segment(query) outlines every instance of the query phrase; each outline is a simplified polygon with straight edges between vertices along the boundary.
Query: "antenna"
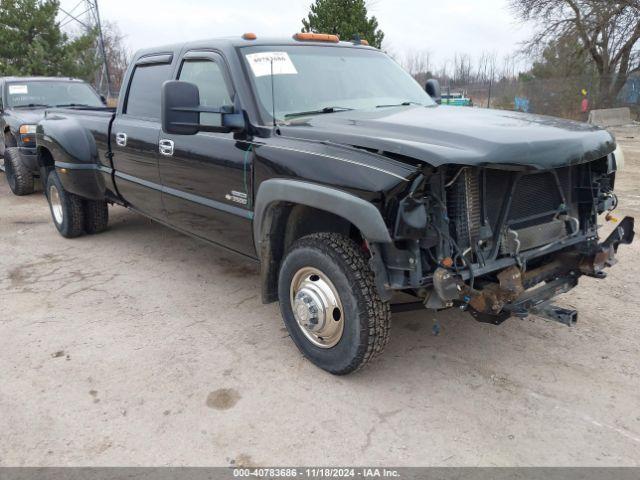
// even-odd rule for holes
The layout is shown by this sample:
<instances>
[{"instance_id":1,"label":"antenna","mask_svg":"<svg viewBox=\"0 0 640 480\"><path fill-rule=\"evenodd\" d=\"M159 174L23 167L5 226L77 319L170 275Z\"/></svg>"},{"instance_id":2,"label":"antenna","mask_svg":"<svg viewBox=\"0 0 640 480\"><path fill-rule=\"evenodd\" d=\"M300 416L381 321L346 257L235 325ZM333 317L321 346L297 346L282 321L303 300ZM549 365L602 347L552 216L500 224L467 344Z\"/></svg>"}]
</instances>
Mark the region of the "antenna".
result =
<instances>
[{"instance_id":1,"label":"antenna","mask_svg":"<svg viewBox=\"0 0 640 480\"><path fill-rule=\"evenodd\" d=\"M58 8L62 14L59 23L61 28L70 25L80 25L87 33L96 32L97 36L96 45L94 45L96 62L99 66L95 76L95 86L98 92L104 95L108 98L111 97L111 93L110 79L106 52L98 4L98 0L79 0L72 9Z\"/></svg>"},{"instance_id":2,"label":"antenna","mask_svg":"<svg viewBox=\"0 0 640 480\"><path fill-rule=\"evenodd\" d=\"M270 63L271 69L271 74L272 106L272 110L273 124L274 128L277 127L276 117L275 112L276 112L275 101L275 90L274 81L275 79L273 65L273 64L274 59L272 55Z\"/></svg>"}]
</instances>

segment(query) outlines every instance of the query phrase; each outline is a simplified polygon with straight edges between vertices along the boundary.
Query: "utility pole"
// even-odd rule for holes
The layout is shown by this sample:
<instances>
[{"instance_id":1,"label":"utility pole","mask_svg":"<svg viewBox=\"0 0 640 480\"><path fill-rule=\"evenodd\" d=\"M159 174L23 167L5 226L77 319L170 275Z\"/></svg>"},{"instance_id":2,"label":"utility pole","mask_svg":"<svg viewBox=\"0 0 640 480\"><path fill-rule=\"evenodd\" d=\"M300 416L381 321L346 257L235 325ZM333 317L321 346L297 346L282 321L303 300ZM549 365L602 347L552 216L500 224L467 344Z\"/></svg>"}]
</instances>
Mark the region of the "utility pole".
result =
<instances>
[{"instance_id":1,"label":"utility pole","mask_svg":"<svg viewBox=\"0 0 640 480\"><path fill-rule=\"evenodd\" d=\"M78 0L73 8L69 9L60 8L61 15L60 24L61 28L68 25L78 25L84 29L87 33L97 33L97 38L95 49L95 59L98 66L98 70L95 77L95 86L98 92L108 98L111 97L111 89L107 58L98 4L98 0Z\"/></svg>"}]
</instances>

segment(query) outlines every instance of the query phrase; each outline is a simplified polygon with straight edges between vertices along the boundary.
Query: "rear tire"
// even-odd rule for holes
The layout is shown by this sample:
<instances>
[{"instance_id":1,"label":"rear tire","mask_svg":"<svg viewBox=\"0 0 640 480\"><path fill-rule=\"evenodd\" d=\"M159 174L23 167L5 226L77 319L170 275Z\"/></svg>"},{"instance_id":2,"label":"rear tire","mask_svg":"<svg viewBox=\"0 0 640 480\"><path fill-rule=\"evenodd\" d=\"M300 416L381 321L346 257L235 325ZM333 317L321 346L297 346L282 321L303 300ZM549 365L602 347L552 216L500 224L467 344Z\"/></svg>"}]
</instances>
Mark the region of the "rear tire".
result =
<instances>
[{"instance_id":1,"label":"rear tire","mask_svg":"<svg viewBox=\"0 0 640 480\"><path fill-rule=\"evenodd\" d=\"M22 196L32 194L34 191L34 179L33 175L24 165L21 159L19 150L15 147L5 148L4 156L5 174L10 188L13 193L18 196Z\"/></svg>"},{"instance_id":2,"label":"rear tire","mask_svg":"<svg viewBox=\"0 0 640 480\"><path fill-rule=\"evenodd\" d=\"M85 218L84 205L82 198L65 191L56 172L51 170L48 177L46 187L46 194L49 204L54 224L61 235L67 238L74 238L84 234L84 220Z\"/></svg>"},{"instance_id":3,"label":"rear tire","mask_svg":"<svg viewBox=\"0 0 640 480\"><path fill-rule=\"evenodd\" d=\"M279 278L279 292L280 306L285 325L293 341L304 355L317 366L332 374L343 375L356 371L381 354L389 339L391 316L389 304L381 300L376 289L374 275L362 250L350 239L337 233L319 233L300 238L289 250L281 266Z\"/></svg>"},{"instance_id":4,"label":"rear tire","mask_svg":"<svg viewBox=\"0 0 640 480\"><path fill-rule=\"evenodd\" d=\"M108 226L109 215L107 202L103 201L85 200L84 205L84 211L85 215L84 222L84 229L87 234L93 234L100 233L106 230Z\"/></svg>"}]
</instances>

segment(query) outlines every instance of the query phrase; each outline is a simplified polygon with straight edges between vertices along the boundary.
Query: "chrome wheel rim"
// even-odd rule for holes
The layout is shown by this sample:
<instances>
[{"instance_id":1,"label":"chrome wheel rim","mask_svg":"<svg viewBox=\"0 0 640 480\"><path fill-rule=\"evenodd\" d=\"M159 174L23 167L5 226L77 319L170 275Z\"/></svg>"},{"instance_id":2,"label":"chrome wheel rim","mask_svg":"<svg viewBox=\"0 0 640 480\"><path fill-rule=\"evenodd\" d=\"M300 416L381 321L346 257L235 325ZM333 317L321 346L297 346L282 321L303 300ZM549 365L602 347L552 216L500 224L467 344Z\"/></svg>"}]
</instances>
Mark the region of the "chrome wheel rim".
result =
<instances>
[{"instance_id":1,"label":"chrome wheel rim","mask_svg":"<svg viewBox=\"0 0 640 480\"><path fill-rule=\"evenodd\" d=\"M62 203L58 189L53 185L49 189L49 199L53 216L56 223L60 225L63 221L63 210Z\"/></svg>"},{"instance_id":2,"label":"chrome wheel rim","mask_svg":"<svg viewBox=\"0 0 640 480\"><path fill-rule=\"evenodd\" d=\"M314 267L305 267L297 271L291 282L290 291L290 301L294 316L300 329L308 340L320 348L330 348L336 345L341 339L344 328L344 312L340 298L333 284L324 273Z\"/></svg>"}]
</instances>

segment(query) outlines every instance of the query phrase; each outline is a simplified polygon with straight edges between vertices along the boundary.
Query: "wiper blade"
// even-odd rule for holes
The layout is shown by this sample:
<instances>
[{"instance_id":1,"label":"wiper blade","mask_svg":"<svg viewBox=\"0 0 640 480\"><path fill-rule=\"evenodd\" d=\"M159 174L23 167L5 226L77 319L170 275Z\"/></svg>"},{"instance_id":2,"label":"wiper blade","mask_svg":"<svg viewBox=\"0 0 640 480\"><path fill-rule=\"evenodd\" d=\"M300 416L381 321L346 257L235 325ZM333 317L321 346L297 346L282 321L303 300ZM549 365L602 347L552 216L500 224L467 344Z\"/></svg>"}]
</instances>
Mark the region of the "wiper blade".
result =
<instances>
[{"instance_id":1,"label":"wiper blade","mask_svg":"<svg viewBox=\"0 0 640 480\"><path fill-rule=\"evenodd\" d=\"M407 101L405 102L400 103L396 104L393 104L377 105L376 108L383 108L392 107L403 106L418 105L423 106L421 103L412 101Z\"/></svg>"},{"instance_id":2,"label":"wiper blade","mask_svg":"<svg viewBox=\"0 0 640 480\"><path fill-rule=\"evenodd\" d=\"M287 114L283 118L290 118L294 117L311 115L332 113L346 111L350 111L354 109L352 108L337 106L330 106L317 110L299 112Z\"/></svg>"},{"instance_id":3,"label":"wiper blade","mask_svg":"<svg viewBox=\"0 0 640 480\"><path fill-rule=\"evenodd\" d=\"M66 103L68 104L58 104L54 106L58 108L67 107L87 107L90 105L86 104L70 103Z\"/></svg>"},{"instance_id":4,"label":"wiper blade","mask_svg":"<svg viewBox=\"0 0 640 480\"><path fill-rule=\"evenodd\" d=\"M15 108L13 109L22 108L30 108L43 107L47 108L52 106L46 104L42 104L30 103L32 104L18 105L11 108Z\"/></svg>"}]
</instances>

